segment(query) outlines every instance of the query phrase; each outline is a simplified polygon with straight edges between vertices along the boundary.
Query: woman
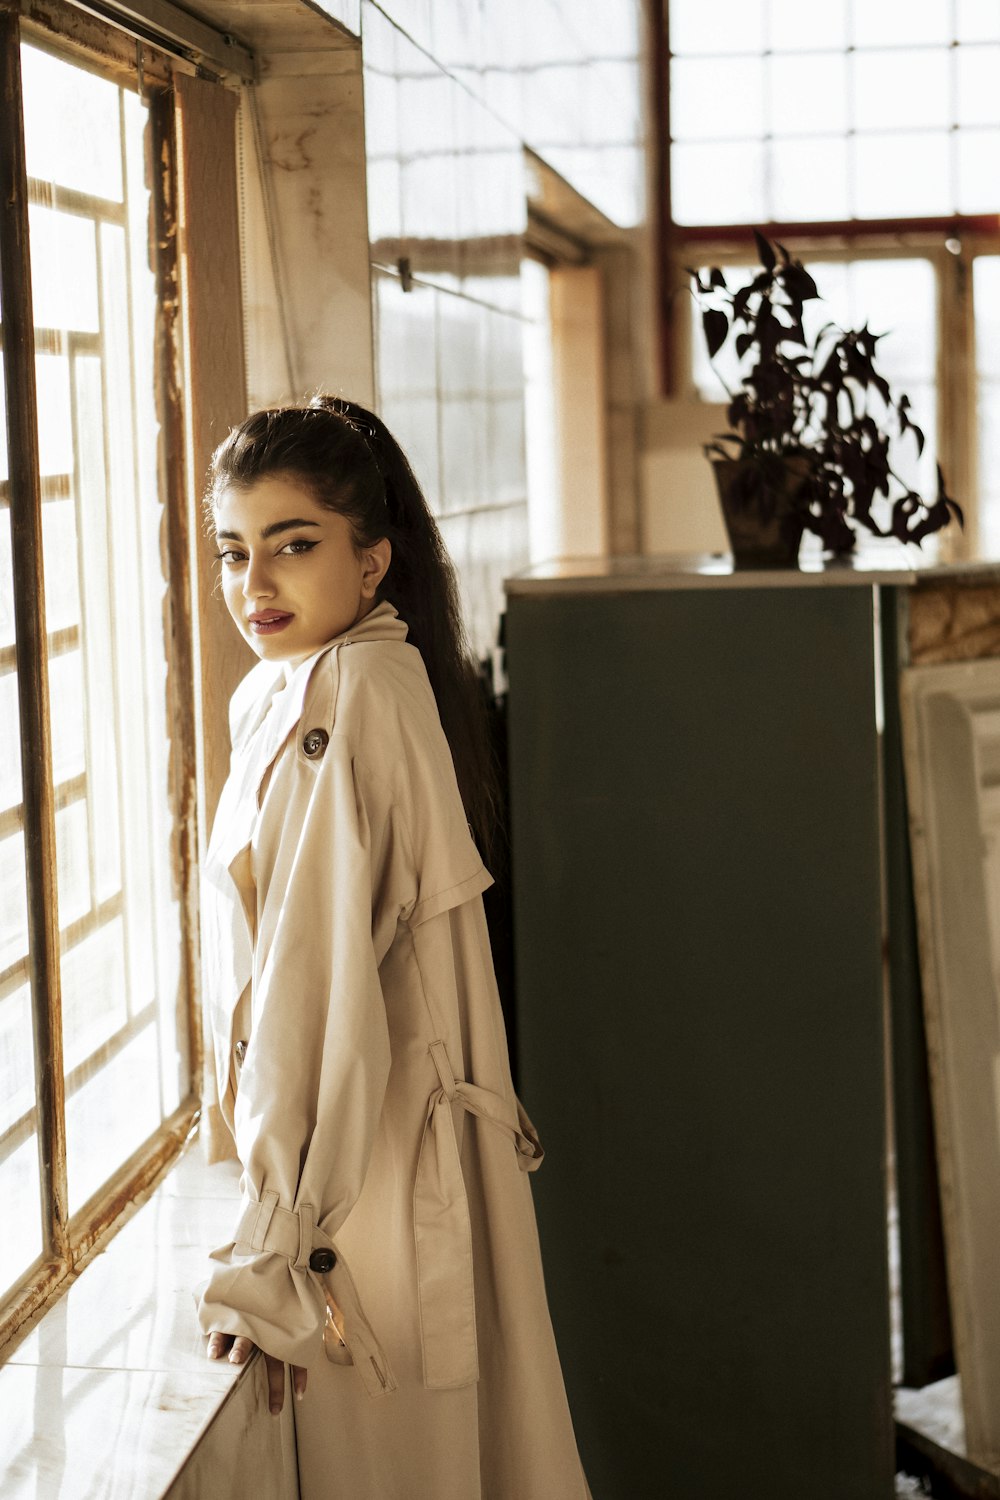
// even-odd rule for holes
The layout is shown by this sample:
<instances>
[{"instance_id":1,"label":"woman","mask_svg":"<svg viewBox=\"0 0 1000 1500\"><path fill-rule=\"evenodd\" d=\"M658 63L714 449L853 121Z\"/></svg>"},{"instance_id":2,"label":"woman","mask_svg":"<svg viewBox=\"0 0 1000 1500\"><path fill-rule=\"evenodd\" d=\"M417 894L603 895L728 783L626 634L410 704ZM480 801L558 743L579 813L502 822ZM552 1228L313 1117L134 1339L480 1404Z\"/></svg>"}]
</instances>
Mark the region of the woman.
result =
<instances>
[{"instance_id":1,"label":"woman","mask_svg":"<svg viewBox=\"0 0 1000 1500\"><path fill-rule=\"evenodd\" d=\"M285 1362L290 1366L302 1500L587 1500L547 1309L528 1176L543 1152L513 1089L481 893L492 884L472 834L488 849L491 809L489 760L476 677L464 645L454 574L432 517L402 452L377 417L350 402L319 396L307 406L258 412L233 431L214 455L209 494L227 608L261 660L235 692L230 712L234 756L207 855L202 942L220 1103L242 1165L242 1210L232 1240L211 1253L212 1272L195 1294L210 1357L244 1361L256 1345L266 1358L272 1412L282 1409Z\"/></svg>"}]
</instances>

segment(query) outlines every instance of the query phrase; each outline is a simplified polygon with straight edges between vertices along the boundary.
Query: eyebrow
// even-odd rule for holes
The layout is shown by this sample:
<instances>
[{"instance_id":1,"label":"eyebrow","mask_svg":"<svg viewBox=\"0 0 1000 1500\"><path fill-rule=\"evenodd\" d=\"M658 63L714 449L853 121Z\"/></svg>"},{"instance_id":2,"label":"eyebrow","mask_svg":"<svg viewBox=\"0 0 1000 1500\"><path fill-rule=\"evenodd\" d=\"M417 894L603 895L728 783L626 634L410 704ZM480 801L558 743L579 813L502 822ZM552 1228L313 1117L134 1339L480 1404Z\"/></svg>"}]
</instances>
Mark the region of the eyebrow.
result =
<instances>
[{"instance_id":1,"label":"eyebrow","mask_svg":"<svg viewBox=\"0 0 1000 1500\"><path fill-rule=\"evenodd\" d=\"M304 527L319 527L317 522L299 518L275 522L262 529L259 534L261 540L266 540L273 536L295 528ZM229 540L240 541L244 540L239 533L221 530L216 532L218 540Z\"/></svg>"}]
</instances>

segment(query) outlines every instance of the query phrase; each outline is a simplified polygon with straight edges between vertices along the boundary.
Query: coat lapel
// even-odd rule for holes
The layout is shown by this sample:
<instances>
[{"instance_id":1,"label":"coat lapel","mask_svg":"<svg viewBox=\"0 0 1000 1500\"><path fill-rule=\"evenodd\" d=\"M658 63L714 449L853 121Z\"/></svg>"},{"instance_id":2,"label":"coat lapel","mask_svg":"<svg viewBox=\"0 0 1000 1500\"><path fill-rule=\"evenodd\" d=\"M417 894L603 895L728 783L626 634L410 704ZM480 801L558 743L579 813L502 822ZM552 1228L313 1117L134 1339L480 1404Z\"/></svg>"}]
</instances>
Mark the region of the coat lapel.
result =
<instances>
[{"instance_id":1,"label":"coat lapel","mask_svg":"<svg viewBox=\"0 0 1000 1500\"><path fill-rule=\"evenodd\" d=\"M360 621L288 672L286 678L270 664L259 663L238 688L231 770L218 804L203 869L202 898L202 954L204 993L213 1036L219 1096L225 1115L229 1079L232 1014L252 977L256 898L250 862L250 845L259 808L259 791L266 773L301 719L311 675L322 657L340 645L362 640L405 640L408 628L389 601L384 601Z\"/></svg>"}]
</instances>

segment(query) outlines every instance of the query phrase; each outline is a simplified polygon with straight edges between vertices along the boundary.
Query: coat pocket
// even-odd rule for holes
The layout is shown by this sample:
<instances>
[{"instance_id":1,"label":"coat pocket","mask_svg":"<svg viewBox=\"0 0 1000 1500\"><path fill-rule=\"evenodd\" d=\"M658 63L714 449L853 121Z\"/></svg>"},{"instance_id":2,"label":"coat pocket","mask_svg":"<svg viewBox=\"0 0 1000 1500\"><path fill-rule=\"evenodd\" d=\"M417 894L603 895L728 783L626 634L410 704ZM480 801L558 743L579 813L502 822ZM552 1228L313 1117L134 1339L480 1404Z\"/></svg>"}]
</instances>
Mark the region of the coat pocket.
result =
<instances>
[{"instance_id":1,"label":"coat pocket","mask_svg":"<svg viewBox=\"0 0 1000 1500\"><path fill-rule=\"evenodd\" d=\"M354 1364L352 1354L343 1336L344 1321L342 1312L329 1291L325 1289L327 1308L323 1336L324 1349L327 1359L331 1362L344 1365Z\"/></svg>"}]
</instances>

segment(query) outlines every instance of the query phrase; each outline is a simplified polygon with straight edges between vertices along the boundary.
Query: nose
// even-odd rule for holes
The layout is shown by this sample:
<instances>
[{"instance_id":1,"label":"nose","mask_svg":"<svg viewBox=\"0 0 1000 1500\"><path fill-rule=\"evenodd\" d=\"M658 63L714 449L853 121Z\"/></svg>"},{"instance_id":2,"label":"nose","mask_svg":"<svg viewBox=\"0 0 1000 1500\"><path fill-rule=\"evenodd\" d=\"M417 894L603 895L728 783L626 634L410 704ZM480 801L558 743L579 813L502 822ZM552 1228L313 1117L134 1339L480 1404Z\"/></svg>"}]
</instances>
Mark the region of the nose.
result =
<instances>
[{"instance_id":1,"label":"nose","mask_svg":"<svg viewBox=\"0 0 1000 1500\"><path fill-rule=\"evenodd\" d=\"M272 597L274 590L267 563L267 559L258 553L252 553L248 561L243 580L243 594L250 601Z\"/></svg>"}]
</instances>

